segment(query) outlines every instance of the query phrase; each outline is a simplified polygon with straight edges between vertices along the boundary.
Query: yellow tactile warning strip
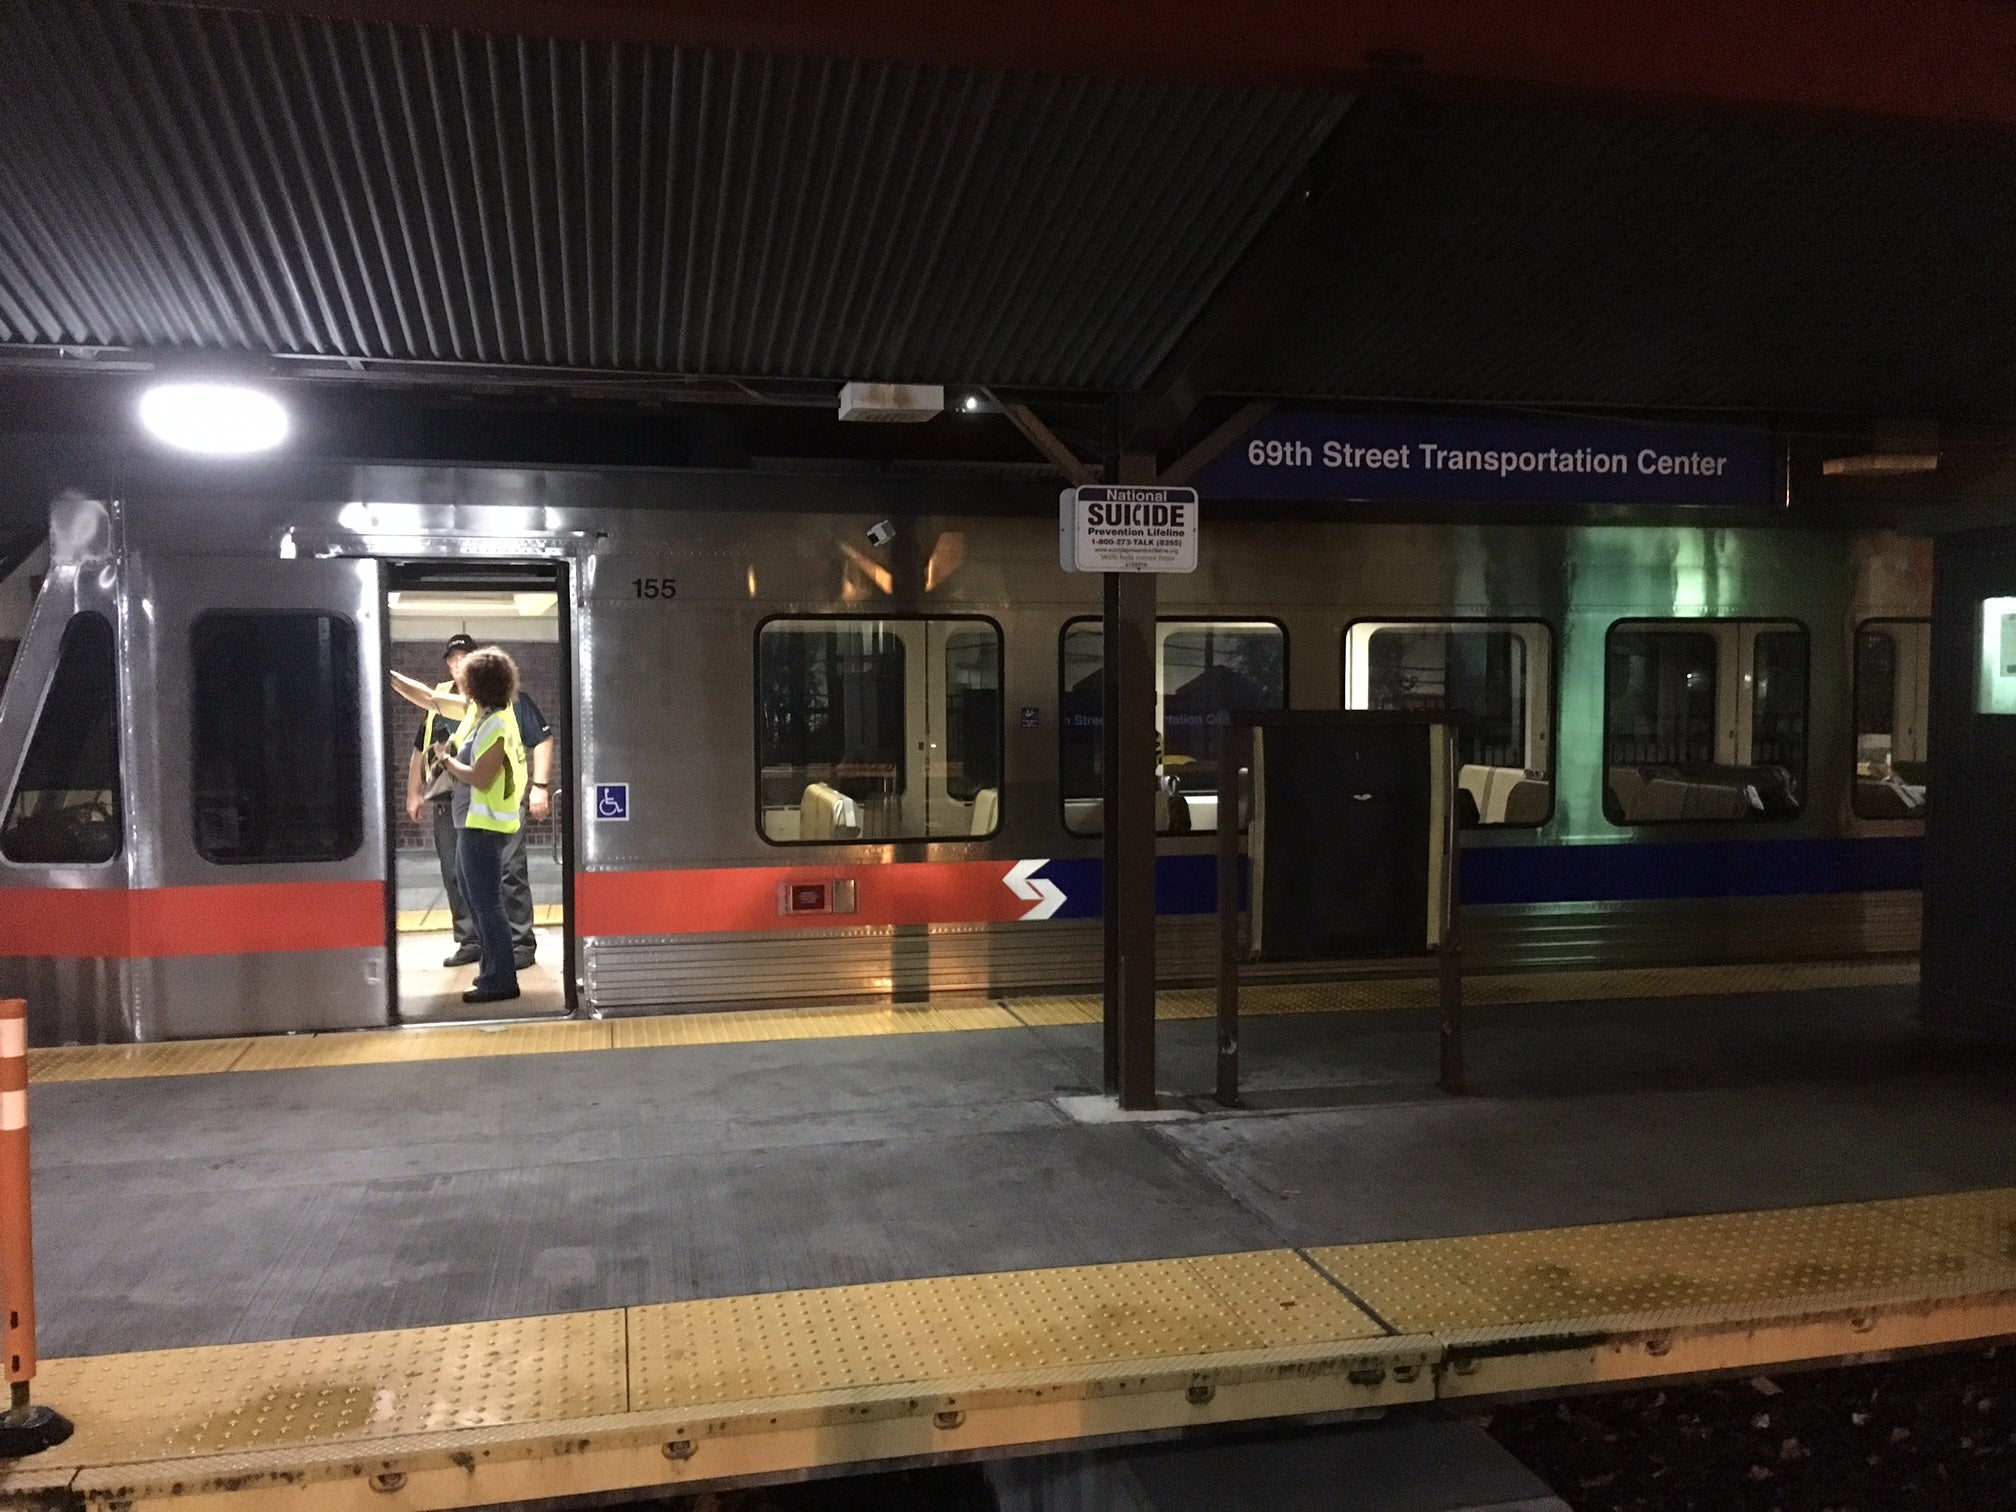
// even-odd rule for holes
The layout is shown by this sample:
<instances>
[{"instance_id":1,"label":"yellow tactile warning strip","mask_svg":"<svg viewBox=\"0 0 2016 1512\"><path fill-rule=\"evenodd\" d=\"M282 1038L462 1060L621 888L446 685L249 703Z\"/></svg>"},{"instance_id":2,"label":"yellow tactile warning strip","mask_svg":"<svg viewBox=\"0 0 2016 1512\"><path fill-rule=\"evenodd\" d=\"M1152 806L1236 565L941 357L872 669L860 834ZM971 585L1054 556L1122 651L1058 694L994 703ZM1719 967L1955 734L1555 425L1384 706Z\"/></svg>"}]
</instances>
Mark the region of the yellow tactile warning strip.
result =
<instances>
[{"instance_id":1,"label":"yellow tactile warning strip","mask_svg":"<svg viewBox=\"0 0 2016 1512\"><path fill-rule=\"evenodd\" d=\"M74 1417L79 1431L66 1446L0 1472L0 1493L66 1486L87 1506L240 1508L439 1508L794 1471L898 1457L1497 1392L1787 1364L2016 1333L2016 1188L1930 1197L1489 1235L916 1280L392 1332L44 1362L36 1396Z\"/></svg>"},{"instance_id":2,"label":"yellow tactile warning strip","mask_svg":"<svg viewBox=\"0 0 2016 1512\"><path fill-rule=\"evenodd\" d=\"M255 1449L588 1417L624 1412L628 1405L626 1319L620 1309L427 1328L44 1361L37 1382L44 1401L77 1403L79 1431L71 1441L37 1459L37 1469L232 1453Z\"/></svg>"},{"instance_id":3,"label":"yellow tactile warning strip","mask_svg":"<svg viewBox=\"0 0 2016 1512\"><path fill-rule=\"evenodd\" d=\"M73 1046L31 1049L29 1053L31 1081L38 1083L214 1073L235 1069L248 1048L259 1042L249 1038L236 1038L132 1045Z\"/></svg>"},{"instance_id":4,"label":"yellow tactile warning strip","mask_svg":"<svg viewBox=\"0 0 2016 1512\"><path fill-rule=\"evenodd\" d=\"M614 1049L759 1042L763 1041L1018 1028L1021 1023L1003 1007L988 1001L941 1001L913 1007L847 1006L800 1009L739 1010L610 1020Z\"/></svg>"},{"instance_id":5,"label":"yellow tactile warning strip","mask_svg":"<svg viewBox=\"0 0 2016 1512\"><path fill-rule=\"evenodd\" d=\"M1098 1022L1101 1002L1094 994L987 1000L940 1000L915 1006L861 1005L690 1013L636 1018L439 1026L123 1046L69 1046L30 1050L30 1081L41 1083L234 1071L241 1072L508 1055L1076 1025ZM1593 970L1466 977L1465 1000L1480 1005L1797 991L1821 987L1908 985L1919 977L1915 958L1810 963ZM1254 984L1241 990L1241 1013L1250 1016L1429 1007L1435 1002L1435 983L1424 978L1396 976L1317 984ZM1174 989L1158 994L1159 1019L1208 1019L1216 1010L1211 989Z\"/></svg>"},{"instance_id":6,"label":"yellow tactile warning strip","mask_svg":"<svg viewBox=\"0 0 2016 1512\"><path fill-rule=\"evenodd\" d=\"M963 1383L975 1378L1382 1338L1386 1331L1291 1251L940 1278L649 1306L631 1309L631 1386L633 1407L704 1411L708 1404L928 1381Z\"/></svg>"},{"instance_id":7,"label":"yellow tactile warning strip","mask_svg":"<svg viewBox=\"0 0 2016 1512\"><path fill-rule=\"evenodd\" d=\"M1909 985L1919 980L1916 959L1628 968L1466 975L1462 986L1467 1004L1494 1005L1779 992L1831 987ZM1300 984L1244 983L1240 993L1241 1016L1434 1007L1438 984L1430 977L1395 975L1332 983ZM1046 1027L1099 1022L1103 1003L1096 993L1010 998L1006 1005L1025 1025ZM1166 1021L1204 1019L1216 1015L1215 988L1175 989L1158 994L1157 1017Z\"/></svg>"},{"instance_id":8,"label":"yellow tactile warning strip","mask_svg":"<svg viewBox=\"0 0 2016 1512\"><path fill-rule=\"evenodd\" d=\"M1799 1299L1806 1305L2016 1289L2016 1262L2009 1257L2009 1231L2016 1218L2016 1192L2000 1191L1962 1196L1812 1207L1311 1250L1310 1257L1403 1332L1432 1332L1450 1342L1519 1330L1601 1329L1744 1315Z\"/></svg>"}]
</instances>

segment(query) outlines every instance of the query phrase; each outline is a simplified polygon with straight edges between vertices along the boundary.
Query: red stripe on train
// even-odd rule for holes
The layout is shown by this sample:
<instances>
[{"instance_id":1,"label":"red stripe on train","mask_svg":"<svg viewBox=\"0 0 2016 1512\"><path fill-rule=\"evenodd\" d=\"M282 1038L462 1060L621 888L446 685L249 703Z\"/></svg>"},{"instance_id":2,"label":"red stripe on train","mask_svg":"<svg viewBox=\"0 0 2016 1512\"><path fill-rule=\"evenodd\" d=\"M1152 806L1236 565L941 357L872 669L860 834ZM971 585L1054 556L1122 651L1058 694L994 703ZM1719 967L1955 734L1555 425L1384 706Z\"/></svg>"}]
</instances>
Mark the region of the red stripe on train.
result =
<instances>
[{"instance_id":1,"label":"red stripe on train","mask_svg":"<svg viewBox=\"0 0 2016 1512\"><path fill-rule=\"evenodd\" d=\"M978 923L1019 920L1032 906L1004 883L1009 864L997 860L974 862L900 863L851 868L786 867L586 872L576 875L574 898L577 933L582 936L636 936L962 922ZM855 913L780 915L778 893L781 884L844 880L856 883Z\"/></svg>"},{"instance_id":2,"label":"red stripe on train","mask_svg":"<svg viewBox=\"0 0 2016 1512\"><path fill-rule=\"evenodd\" d=\"M1023 917L1032 905L1004 880L1011 864L995 861L888 864L854 868L770 867L580 873L575 880L576 932L582 936L637 936L913 924L1009 922ZM226 884L155 889L0 889L0 957L129 958L254 954L385 945L385 884L377 881ZM850 914L780 914L778 896L780 884L854 880L857 908Z\"/></svg>"},{"instance_id":3,"label":"red stripe on train","mask_svg":"<svg viewBox=\"0 0 2016 1512\"><path fill-rule=\"evenodd\" d=\"M116 959L173 956L231 955L346 948L383 948L386 938L386 884L380 881L252 883L146 889L0 889L0 956Z\"/></svg>"}]
</instances>

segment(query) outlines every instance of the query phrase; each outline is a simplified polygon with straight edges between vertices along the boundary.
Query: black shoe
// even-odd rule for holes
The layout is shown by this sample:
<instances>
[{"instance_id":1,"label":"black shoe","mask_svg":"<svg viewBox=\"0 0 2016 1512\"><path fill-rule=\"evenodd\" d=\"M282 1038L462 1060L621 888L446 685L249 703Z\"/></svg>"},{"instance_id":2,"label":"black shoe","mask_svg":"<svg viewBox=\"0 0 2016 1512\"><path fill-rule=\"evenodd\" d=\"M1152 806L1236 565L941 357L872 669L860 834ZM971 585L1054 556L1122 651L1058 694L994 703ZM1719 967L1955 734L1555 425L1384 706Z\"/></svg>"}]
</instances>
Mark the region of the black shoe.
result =
<instances>
[{"instance_id":1,"label":"black shoe","mask_svg":"<svg viewBox=\"0 0 2016 1512\"><path fill-rule=\"evenodd\" d=\"M480 959L480 946L472 943L457 946L453 953L442 962L444 967L453 968L475 963Z\"/></svg>"},{"instance_id":2,"label":"black shoe","mask_svg":"<svg viewBox=\"0 0 2016 1512\"><path fill-rule=\"evenodd\" d=\"M477 1004L516 999L521 995L516 986L503 991L473 988L462 993L462 999L465 1003Z\"/></svg>"},{"instance_id":3,"label":"black shoe","mask_svg":"<svg viewBox=\"0 0 2016 1512\"><path fill-rule=\"evenodd\" d=\"M531 967L534 963L536 954L533 950L514 953L514 968L519 971L523 971Z\"/></svg>"}]
</instances>

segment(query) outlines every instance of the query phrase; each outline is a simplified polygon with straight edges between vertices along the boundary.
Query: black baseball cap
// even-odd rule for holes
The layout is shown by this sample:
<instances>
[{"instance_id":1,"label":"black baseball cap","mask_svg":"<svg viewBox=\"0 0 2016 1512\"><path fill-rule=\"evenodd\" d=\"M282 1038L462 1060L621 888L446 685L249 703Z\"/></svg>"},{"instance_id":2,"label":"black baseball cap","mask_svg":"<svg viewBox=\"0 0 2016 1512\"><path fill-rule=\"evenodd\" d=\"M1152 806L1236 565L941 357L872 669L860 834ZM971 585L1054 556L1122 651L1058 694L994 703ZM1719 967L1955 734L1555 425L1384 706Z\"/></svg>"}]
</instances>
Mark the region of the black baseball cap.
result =
<instances>
[{"instance_id":1,"label":"black baseball cap","mask_svg":"<svg viewBox=\"0 0 2016 1512\"><path fill-rule=\"evenodd\" d=\"M457 633L449 638L444 649L444 659L458 653L469 653L478 649L478 642L468 633Z\"/></svg>"}]
</instances>

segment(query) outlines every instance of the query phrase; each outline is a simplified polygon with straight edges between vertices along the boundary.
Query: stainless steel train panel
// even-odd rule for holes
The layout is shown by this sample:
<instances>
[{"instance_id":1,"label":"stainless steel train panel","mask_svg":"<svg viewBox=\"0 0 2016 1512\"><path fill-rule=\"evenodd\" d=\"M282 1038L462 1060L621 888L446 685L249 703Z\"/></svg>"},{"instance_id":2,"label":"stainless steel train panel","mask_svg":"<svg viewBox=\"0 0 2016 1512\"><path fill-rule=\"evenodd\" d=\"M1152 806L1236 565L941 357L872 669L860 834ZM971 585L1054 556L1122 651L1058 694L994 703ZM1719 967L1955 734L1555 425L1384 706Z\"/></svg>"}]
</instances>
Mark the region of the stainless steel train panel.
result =
<instances>
[{"instance_id":1,"label":"stainless steel train panel","mask_svg":"<svg viewBox=\"0 0 2016 1512\"><path fill-rule=\"evenodd\" d=\"M991 926L841 929L586 941L585 996L596 1012L609 1015L725 1006L993 995L1097 987L1103 956L1097 919ZM1856 894L1473 908L1465 911L1465 970L1475 972L1806 960L1915 952L1920 932L1920 897L1913 891ZM1188 916L1158 919L1158 973L1164 986L1201 986L1216 979L1217 941L1213 918ZM1307 974L1307 968L1252 966L1242 973L1254 981ZM1393 967L1367 961L1345 969L1378 973Z\"/></svg>"},{"instance_id":2,"label":"stainless steel train panel","mask_svg":"<svg viewBox=\"0 0 2016 1512\"><path fill-rule=\"evenodd\" d=\"M141 1012L139 1039L160 1039L225 1037L251 1034L375 1028L388 1022L385 948L381 947L151 957L129 963Z\"/></svg>"},{"instance_id":3,"label":"stainless steel train panel","mask_svg":"<svg viewBox=\"0 0 2016 1512\"><path fill-rule=\"evenodd\" d=\"M189 620L205 606L348 604L363 618L366 749L379 739L375 558L567 556L575 597L578 866L592 873L758 868L859 871L883 863L1097 857L1100 841L1064 831L1058 785L1058 634L1069 617L1097 613L1098 581L1057 570L1053 523L1028 509L1027 486L979 481L292 465L238 473L162 469L136 476L124 528L131 557L100 547L93 588L52 568L57 591L110 604L114 562L132 579L123 622L134 781L127 855L93 885L170 887L219 882L188 841L187 709L177 710ZM1199 572L1160 583L1164 616L1277 619L1287 630L1291 706L1338 705L1345 626L1362 617L1544 620L1555 654L1554 811L1544 827L1470 832L1474 848L1915 835L1918 820L1859 821L1849 812L1853 624L1925 614L1930 560L1919 544L1889 534L1721 525L1241 522L1228 507L1207 522ZM757 827L754 679L757 627L769 616L985 614L1003 627L1001 828L992 837L804 847L767 845ZM1606 635L1618 619L1797 620L1810 632L1809 801L1790 822L1618 828L1603 815ZM1083 984L1097 977L1097 924L924 921L895 928L677 933L583 941L583 1004L599 1012L661 1005ZM1657 959L1910 948L1915 894L1477 908L1471 934L1473 964ZM64 1024L96 1022L105 1036L197 1032L151 1015L158 983L115 982L116 970L94 987L108 1003L62 1009ZM382 881L384 794L368 762L367 843L348 863L274 869L276 882L317 875ZM1193 980L1209 974L1208 921L1164 919L1164 972ZM19 675L0 714L0 765L18 760L24 727ZM589 812L595 782L628 782L632 817L607 823ZM25 682L45 674L55 643L39 628L23 648ZM1164 854L1207 853L1206 835L1165 839ZM899 528L887 547L868 541L867 527L891 515ZM272 1028L274 1021L248 1002L231 1022ZM54 884L0 867L0 886ZM665 579L677 593L645 595L639 584Z\"/></svg>"},{"instance_id":4,"label":"stainless steel train panel","mask_svg":"<svg viewBox=\"0 0 2016 1512\"><path fill-rule=\"evenodd\" d=\"M23 998L30 1006L30 1043L41 1045L124 1043L150 1038L137 1015L130 960L103 956L74 956L21 955L0 957L0 997ZM10 890L0 890L0 908L9 907Z\"/></svg>"},{"instance_id":5,"label":"stainless steel train panel","mask_svg":"<svg viewBox=\"0 0 2016 1512\"><path fill-rule=\"evenodd\" d=\"M391 1021L386 934L386 859L380 569L376 561L175 555L148 549L131 553L126 567L132 627L127 662L134 686L127 763L132 809L141 819L131 851L130 880L141 907L162 907L162 919L135 970L139 1020L150 1038L362 1027ZM347 620L354 630L361 810L357 844L346 854L326 860L220 862L204 856L197 842L192 635L207 614L320 611ZM277 738L307 746L332 735L303 718L298 729L275 731ZM299 939L323 933L337 911L344 922L323 949L294 949ZM220 912L214 938L198 923L211 906ZM281 719L292 705L289 689L279 689ZM376 942L366 938L375 909Z\"/></svg>"},{"instance_id":6,"label":"stainless steel train panel","mask_svg":"<svg viewBox=\"0 0 2016 1512\"><path fill-rule=\"evenodd\" d=\"M57 927L84 920L82 928L62 928L64 954L46 954L37 937L11 941L0 961L0 993L29 1001L31 1039L37 1044L129 1041L142 1036L122 935L112 926L144 820L136 813L128 781L121 803L122 830L119 853L105 863L22 863L0 858L0 907L17 920L35 918L31 934L46 938ZM0 805L12 795L57 668L65 634L76 614L97 614L113 626L115 647L123 645L125 630L119 562L122 538L121 511L109 501L73 494L58 499L51 509L50 564L0 700ZM134 675L123 653L117 669L122 755L132 736Z\"/></svg>"}]
</instances>

